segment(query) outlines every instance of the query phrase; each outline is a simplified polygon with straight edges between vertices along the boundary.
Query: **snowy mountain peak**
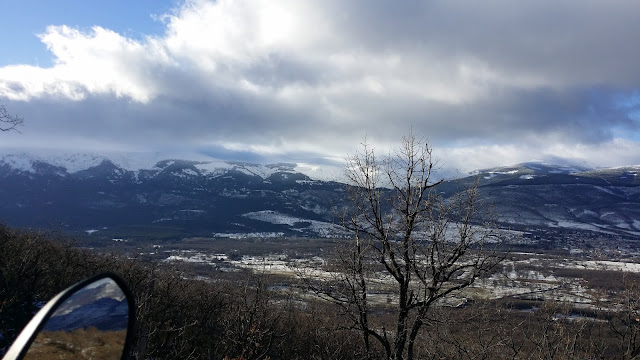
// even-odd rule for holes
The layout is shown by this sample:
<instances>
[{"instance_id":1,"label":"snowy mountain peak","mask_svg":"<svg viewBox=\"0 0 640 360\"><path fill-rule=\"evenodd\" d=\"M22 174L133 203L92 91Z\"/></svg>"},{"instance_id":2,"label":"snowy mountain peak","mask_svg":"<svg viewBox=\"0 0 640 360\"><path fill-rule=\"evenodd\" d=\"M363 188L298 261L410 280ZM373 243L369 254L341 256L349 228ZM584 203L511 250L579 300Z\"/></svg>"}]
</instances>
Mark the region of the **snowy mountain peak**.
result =
<instances>
[{"instance_id":1,"label":"snowy mountain peak","mask_svg":"<svg viewBox=\"0 0 640 360\"><path fill-rule=\"evenodd\" d=\"M566 162L562 164L552 164L542 161L531 161L514 165L479 170L472 172L472 175L513 175L517 174L524 175L537 175L560 174L573 174L592 170L592 168L584 166L585 165L572 164Z\"/></svg>"},{"instance_id":2,"label":"snowy mountain peak","mask_svg":"<svg viewBox=\"0 0 640 360\"><path fill-rule=\"evenodd\" d=\"M324 165L311 165L303 163L279 163L263 165L254 163L220 160L201 154L180 154L129 152L85 153L45 150L33 151L13 151L0 154L0 166L6 166L18 172L35 173L40 172L41 167L37 164L46 164L56 169L60 176L67 174L72 174L100 167L104 167L106 163L125 172L133 172L137 178L140 171L180 173L179 176L198 175L220 176L230 171L240 172L252 176L258 176L265 180L277 173L301 173L315 180L339 181L342 171L340 167Z\"/></svg>"}]
</instances>

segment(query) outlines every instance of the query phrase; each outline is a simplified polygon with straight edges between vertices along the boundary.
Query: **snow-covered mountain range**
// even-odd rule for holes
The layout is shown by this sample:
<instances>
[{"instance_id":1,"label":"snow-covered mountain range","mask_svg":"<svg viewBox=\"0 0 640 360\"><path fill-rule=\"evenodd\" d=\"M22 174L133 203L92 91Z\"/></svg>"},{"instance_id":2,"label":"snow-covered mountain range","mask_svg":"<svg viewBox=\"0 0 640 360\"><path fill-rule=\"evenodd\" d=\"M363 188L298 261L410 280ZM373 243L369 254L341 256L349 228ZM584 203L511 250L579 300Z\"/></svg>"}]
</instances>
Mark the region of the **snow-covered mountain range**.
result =
<instances>
[{"instance_id":1,"label":"snow-covered mountain range","mask_svg":"<svg viewBox=\"0 0 640 360\"><path fill-rule=\"evenodd\" d=\"M216 234L220 236L246 236L250 234L299 235L331 236L338 228L331 222L332 204L340 202L344 184L320 179L337 178L341 170L335 167L285 163L258 164L217 160L202 155L165 158L164 154L115 153L109 154L41 153L13 152L0 156L0 218L12 225L41 227L58 226L74 230L83 230L90 234L111 232L116 237L123 233L113 229L135 227L158 229L165 234Z\"/></svg>"},{"instance_id":2,"label":"snow-covered mountain range","mask_svg":"<svg viewBox=\"0 0 640 360\"><path fill-rule=\"evenodd\" d=\"M217 160L204 155L123 153L91 154L42 152L38 153L20 151L0 154L0 219L11 225L35 227L57 227L106 237L158 236L178 238L193 235L240 237L247 236L340 236L345 233L335 223L333 207L345 206L345 184L341 183L342 171L341 167L283 163L265 165ZM483 201L492 205L498 218L505 227L526 229L544 229L556 231L583 231L594 236L640 237L640 166L634 166L594 170L582 164L563 163L559 165L531 162L512 166L480 170L456 180L450 180L441 185L441 193L446 197L477 180Z\"/></svg>"},{"instance_id":3,"label":"snow-covered mountain range","mask_svg":"<svg viewBox=\"0 0 640 360\"><path fill-rule=\"evenodd\" d=\"M335 181L342 178L343 168L335 165L299 163L279 163L262 165L253 163L221 160L199 153L124 152L84 153L53 150L46 150L36 151L13 150L0 152L0 165L6 165L17 171L35 173L37 164L44 163L54 167L64 169L65 173L71 174L96 167L106 161L111 163L120 169L132 172L162 170L161 167L169 165L171 160L186 160L192 162L200 174L221 174L230 170L244 172L251 175L257 175L266 178L279 171L302 173L315 180Z\"/></svg>"}]
</instances>

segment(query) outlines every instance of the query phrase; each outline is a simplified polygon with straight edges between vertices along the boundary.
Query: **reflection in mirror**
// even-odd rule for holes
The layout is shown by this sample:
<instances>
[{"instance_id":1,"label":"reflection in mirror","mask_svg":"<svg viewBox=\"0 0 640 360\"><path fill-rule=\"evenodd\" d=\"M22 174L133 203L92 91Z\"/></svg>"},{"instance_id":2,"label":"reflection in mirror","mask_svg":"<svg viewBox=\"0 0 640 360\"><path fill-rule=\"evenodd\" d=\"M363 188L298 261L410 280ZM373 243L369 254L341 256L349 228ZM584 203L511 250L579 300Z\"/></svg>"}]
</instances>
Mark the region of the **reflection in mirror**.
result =
<instances>
[{"instance_id":1,"label":"reflection in mirror","mask_svg":"<svg viewBox=\"0 0 640 360\"><path fill-rule=\"evenodd\" d=\"M125 294L115 281L109 278L103 278L86 286L75 293L62 303L45 324L29 348L24 359L120 359L125 345L127 331L129 311L127 299Z\"/></svg>"}]
</instances>

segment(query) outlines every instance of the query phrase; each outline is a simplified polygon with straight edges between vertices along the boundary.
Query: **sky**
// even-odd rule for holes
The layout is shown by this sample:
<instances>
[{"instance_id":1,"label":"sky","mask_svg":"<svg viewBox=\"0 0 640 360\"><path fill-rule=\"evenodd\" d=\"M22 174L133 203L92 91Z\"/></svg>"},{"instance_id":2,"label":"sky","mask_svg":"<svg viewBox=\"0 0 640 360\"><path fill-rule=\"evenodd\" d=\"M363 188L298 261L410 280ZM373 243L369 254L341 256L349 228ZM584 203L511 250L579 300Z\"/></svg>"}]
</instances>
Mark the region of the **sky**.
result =
<instances>
[{"instance_id":1,"label":"sky","mask_svg":"<svg viewBox=\"0 0 640 360\"><path fill-rule=\"evenodd\" d=\"M269 162L339 163L366 141L382 154L398 144L409 131L429 142L442 165L464 171L536 160L551 162L567 160L599 166L640 165L640 20L640 3L636 0L441 1L325 0L144 0L128 1L24 0L0 2L0 45L0 105L26 120L19 133L0 133L0 148L47 148L80 151L138 151L195 152L225 159Z\"/></svg>"}]
</instances>

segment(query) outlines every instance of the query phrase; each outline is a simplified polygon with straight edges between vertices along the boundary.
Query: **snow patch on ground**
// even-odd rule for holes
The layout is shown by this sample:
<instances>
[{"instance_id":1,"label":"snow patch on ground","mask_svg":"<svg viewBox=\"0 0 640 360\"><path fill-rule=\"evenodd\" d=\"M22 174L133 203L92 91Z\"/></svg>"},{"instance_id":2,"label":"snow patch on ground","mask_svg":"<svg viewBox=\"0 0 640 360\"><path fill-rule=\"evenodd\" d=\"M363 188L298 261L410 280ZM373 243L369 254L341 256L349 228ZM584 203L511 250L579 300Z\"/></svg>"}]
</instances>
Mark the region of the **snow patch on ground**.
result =
<instances>
[{"instance_id":1,"label":"snow patch on ground","mask_svg":"<svg viewBox=\"0 0 640 360\"><path fill-rule=\"evenodd\" d=\"M227 260L227 256L223 254L207 254L196 252L182 251L177 255L171 255L164 259L165 262L169 262L176 261L194 263L210 264L217 261L223 261Z\"/></svg>"},{"instance_id":2,"label":"snow patch on ground","mask_svg":"<svg viewBox=\"0 0 640 360\"><path fill-rule=\"evenodd\" d=\"M594 186L594 188L606 193L607 193L611 195L617 195L615 196L619 195L617 194L611 190L601 186Z\"/></svg>"},{"instance_id":3,"label":"snow patch on ground","mask_svg":"<svg viewBox=\"0 0 640 360\"><path fill-rule=\"evenodd\" d=\"M583 230L596 231L600 232L602 230L601 229L593 225L584 223L580 223L571 221L564 220L560 220L556 222L556 227L567 228L578 229Z\"/></svg>"},{"instance_id":4,"label":"snow patch on ground","mask_svg":"<svg viewBox=\"0 0 640 360\"><path fill-rule=\"evenodd\" d=\"M292 226L296 223L303 221L307 221L299 218L284 214L275 211L269 210L260 211L243 214L242 216L255 220L272 223L273 224L283 224L287 225Z\"/></svg>"},{"instance_id":5,"label":"snow patch on ground","mask_svg":"<svg viewBox=\"0 0 640 360\"><path fill-rule=\"evenodd\" d=\"M589 210L583 210L578 214L574 214L578 217L585 216L589 216L598 217L598 215L596 212ZM573 212L574 210L572 209L571 211Z\"/></svg>"},{"instance_id":6,"label":"snow patch on ground","mask_svg":"<svg viewBox=\"0 0 640 360\"><path fill-rule=\"evenodd\" d=\"M253 238L276 238L285 236L283 232L254 232L252 233L212 233L213 237L224 238L240 239Z\"/></svg>"},{"instance_id":7,"label":"snow patch on ground","mask_svg":"<svg viewBox=\"0 0 640 360\"><path fill-rule=\"evenodd\" d=\"M579 269L596 270L610 270L632 272L636 273L640 273L640 264L628 262L608 261L585 260L583 261L575 261L571 262L559 263L558 265L563 267Z\"/></svg>"},{"instance_id":8,"label":"snow patch on ground","mask_svg":"<svg viewBox=\"0 0 640 360\"><path fill-rule=\"evenodd\" d=\"M273 174L277 172L277 169L256 164L242 163L235 163L233 167L233 171L238 171L248 175L261 177L262 179L266 179Z\"/></svg>"},{"instance_id":9,"label":"snow patch on ground","mask_svg":"<svg viewBox=\"0 0 640 360\"><path fill-rule=\"evenodd\" d=\"M621 220L617 221L615 226L619 228L620 228L627 230L632 230L631 226L627 223L624 221Z\"/></svg>"},{"instance_id":10,"label":"snow patch on ground","mask_svg":"<svg viewBox=\"0 0 640 360\"><path fill-rule=\"evenodd\" d=\"M198 176L199 174L195 171L191 169L182 169L182 171L173 173L174 175L184 179L185 178L193 177L194 176Z\"/></svg>"},{"instance_id":11,"label":"snow patch on ground","mask_svg":"<svg viewBox=\"0 0 640 360\"><path fill-rule=\"evenodd\" d=\"M494 176L495 176L495 174L507 175L510 174L515 174L519 172L519 170L512 170L508 171L493 171L487 172L490 174Z\"/></svg>"},{"instance_id":12,"label":"snow patch on ground","mask_svg":"<svg viewBox=\"0 0 640 360\"><path fill-rule=\"evenodd\" d=\"M199 163L194 165L201 173L207 174L215 176L219 176L225 174L232 166L225 161L217 160L212 161L208 161Z\"/></svg>"},{"instance_id":13,"label":"snow patch on ground","mask_svg":"<svg viewBox=\"0 0 640 360\"><path fill-rule=\"evenodd\" d=\"M161 219L153 220L152 223L157 223L167 221L171 221L174 219L172 218L159 218Z\"/></svg>"},{"instance_id":14,"label":"snow patch on ground","mask_svg":"<svg viewBox=\"0 0 640 360\"><path fill-rule=\"evenodd\" d=\"M322 236L329 236L334 235L337 233L343 232L343 228L337 225L321 221L304 219L270 210L263 210L244 214L241 216L251 219L270 223L287 225L293 227L298 225L302 225L301 227L291 229L297 231L310 231Z\"/></svg>"}]
</instances>

